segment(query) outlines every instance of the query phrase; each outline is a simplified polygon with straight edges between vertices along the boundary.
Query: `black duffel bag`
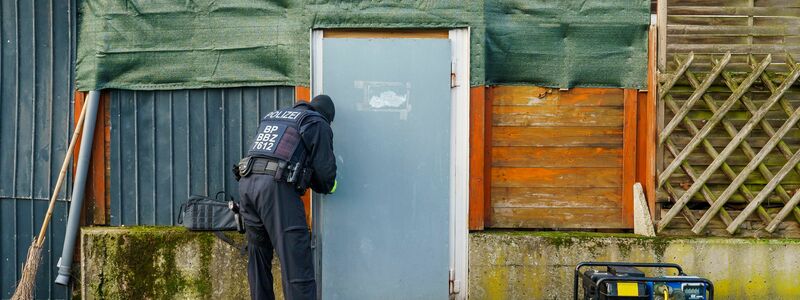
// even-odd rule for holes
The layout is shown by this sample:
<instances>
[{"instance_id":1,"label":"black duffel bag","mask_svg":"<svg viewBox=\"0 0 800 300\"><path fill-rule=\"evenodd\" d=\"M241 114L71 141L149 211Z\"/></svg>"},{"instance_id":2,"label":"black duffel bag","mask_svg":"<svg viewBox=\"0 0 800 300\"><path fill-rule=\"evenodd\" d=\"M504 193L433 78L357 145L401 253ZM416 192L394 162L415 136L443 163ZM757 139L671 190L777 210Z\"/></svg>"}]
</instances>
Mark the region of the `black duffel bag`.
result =
<instances>
[{"instance_id":1,"label":"black duffel bag","mask_svg":"<svg viewBox=\"0 0 800 300\"><path fill-rule=\"evenodd\" d=\"M177 223L182 225L189 230L198 231L235 231L244 232L242 221L238 213L238 204L231 199L227 201L223 201L217 200L221 194L224 195L224 192L218 192L214 199L205 196L195 195L190 196L188 200L181 205Z\"/></svg>"}]
</instances>

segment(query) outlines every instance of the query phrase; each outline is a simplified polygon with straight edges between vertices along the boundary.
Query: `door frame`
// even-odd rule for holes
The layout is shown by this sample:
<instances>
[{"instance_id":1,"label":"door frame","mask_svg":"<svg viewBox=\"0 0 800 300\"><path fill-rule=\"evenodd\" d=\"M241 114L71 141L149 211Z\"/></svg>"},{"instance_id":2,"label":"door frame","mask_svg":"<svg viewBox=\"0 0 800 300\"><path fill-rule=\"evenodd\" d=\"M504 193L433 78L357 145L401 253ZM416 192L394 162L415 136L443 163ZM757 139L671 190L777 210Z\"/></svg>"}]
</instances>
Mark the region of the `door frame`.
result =
<instances>
[{"instance_id":1,"label":"door frame","mask_svg":"<svg viewBox=\"0 0 800 300\"><path fill-rule=\"evenodd\" d=\"M451 122L450 205L450 228L449 232L450 262L450 290L452 299L467 299L468 291L468 244L469 164L470 68L470 27L441 30L438 32L447 32L447 38L451 43ZM322 64L324 56L322 45L326 29L312 29L310 33L310 42L311 90L312 96L321 94L322 84ZM367 38L371 37L384 38L437 38L436 30L360 29L350 33L353 38ZM312 216L319 197L312 195ZM342 31L332 29L327 32Z\"/></svg>"}]
</instances>

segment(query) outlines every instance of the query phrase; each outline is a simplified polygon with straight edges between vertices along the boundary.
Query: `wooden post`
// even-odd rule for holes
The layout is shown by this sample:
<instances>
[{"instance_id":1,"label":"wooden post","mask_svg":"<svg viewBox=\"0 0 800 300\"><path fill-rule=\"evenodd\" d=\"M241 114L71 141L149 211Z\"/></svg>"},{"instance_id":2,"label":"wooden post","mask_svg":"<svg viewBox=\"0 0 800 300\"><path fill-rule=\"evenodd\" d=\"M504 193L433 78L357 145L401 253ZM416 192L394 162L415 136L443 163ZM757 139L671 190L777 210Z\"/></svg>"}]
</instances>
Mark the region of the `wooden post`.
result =
<instances>
[{"instance_id":1,"label":"wooden post","mask_svg":"<svg viewBox=\"0 0 800 300\"><path fill-rule=\"evenodd\" d=\"M470 183L469 192L469 230L484 230L484 224L485 208L486 189L484 183L487 178L484 170L486 163L485 157L487 145L485 137L487 129L485 125L486 93L486 87L480 86L470 88L470 156L469 179Z\"/></svg>"},{"instance_id":2,"label":"wooden post","mask_svg":"<svg viewBox=\"0 0 800 300\"><path fill-rule=\"evenodd\" d=\"M647 130L648 118L646 110L647 108L648 94L647 90L639 90L637 94L637 106L638 110L637 117L637 144L636 148L639 150L636 154L636 182L641 183L642 193L641 197L644 197L647 202L646 185L647 180L646 175L646 166L648 159L646 151L647 147Z\"/></svg>"},{"instance_id":3,"label":"wooden post","mask_svg":"<svg viewBox=\"0 0 800 300\"><path fill-rule=\"evenodd\" d=\"M492 148L493 144L492 140L493 122L492 120L493 116L493 88L487 86L483 103L484 115L484 161L483 165L484 179L484 226L489 227L492 223L492 203L491 199L492 179Z\"/></svg>"},{"instance_id":4,"label":"wooden post","mask_svg":"<svg viewBox=\"0 0 800 300\"><path fill-rule=\"evenodd\" d=\"M102 92L100 98L98 109L97 121L95 128L87 183L81 221L81 225L108 225L110 212L109 182L110 136L110 131L109 92ZM76 91L74 99L74 114L76 122L84 103L87 93L85 92ZM76 145L74 150L73 157L77 158L79 153L80 145L80 139ZM75 171L76 164L73 164L73 175Z\"/></svg>"},{"instance_id":5,"label":"wooden post","mask_svg":"<svg viewBox=\"0 0 800 300\"><path fill-rule=\"evenodd\" d=\"M622 208L623 224L627 227L633 228L633 186L636 180L636 173L637 115L637 99L638 91L634 89L625 89L624 94L624 114L623 137L623 153L622 184Z\"/></svg>"},{"instance_id":6,"label":"wooden post","mask_svg":"<svg viewBox=\"0 0 800 300\"><path fill-rule=\"evenodd\" d=\"M295 102L306 102L311 100L310 97L311 92L309 87L299 86L295 86ZM301 198L303 202L306 214L306 219L310 227L312 224L311 196L311 192L309 189Z\"/></svg>"},{"instance_id":7,"label":"wooden post","mask_svg":"<svg viewBox=\"0 0 800 300\"><path fill-rule=\"evenodd\" d=\"M657 132L656 127L657 120L656 105L658 92L657 47L657 29L655 25L651 25L649 33L648 60L648 88L647 99L644 106L640 108L644 111L644 118L645 122L642 126L646 132L643 137L645 140L644 145L645 161L640 162L644 164L644 173L641 180L645 190L645 194L648 202L651 218L655 219L656 199L656 161L657 149L655 141Z\"/></svg>"}]
</instances>

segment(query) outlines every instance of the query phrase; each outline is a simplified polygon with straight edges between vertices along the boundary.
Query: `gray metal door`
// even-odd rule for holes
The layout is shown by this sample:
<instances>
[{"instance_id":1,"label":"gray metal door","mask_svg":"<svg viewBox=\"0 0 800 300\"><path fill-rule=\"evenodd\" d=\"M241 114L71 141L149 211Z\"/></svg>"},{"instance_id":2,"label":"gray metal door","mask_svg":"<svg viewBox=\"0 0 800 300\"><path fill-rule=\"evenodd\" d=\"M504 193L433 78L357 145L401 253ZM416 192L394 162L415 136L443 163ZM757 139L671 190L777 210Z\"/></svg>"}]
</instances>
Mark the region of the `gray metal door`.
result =
<instances>
[{"instance_id":1,"label":"gray metal door","mask_svg":"<svg viewBox=\"0 0 800 300\"><path fill-rule=\"evenodd\" d=\"M325 38L322 47L322 92L331 96L336 104L337 114L333 124L334 144L338 167L338 189L335 194L319 197L315 204L315 223L317 255L322 298L327 299L444 299L448 298L449 262L449 234L451 187L451 153L450 42L445 39L383 39Z\"/></svg>"}]
</instances>

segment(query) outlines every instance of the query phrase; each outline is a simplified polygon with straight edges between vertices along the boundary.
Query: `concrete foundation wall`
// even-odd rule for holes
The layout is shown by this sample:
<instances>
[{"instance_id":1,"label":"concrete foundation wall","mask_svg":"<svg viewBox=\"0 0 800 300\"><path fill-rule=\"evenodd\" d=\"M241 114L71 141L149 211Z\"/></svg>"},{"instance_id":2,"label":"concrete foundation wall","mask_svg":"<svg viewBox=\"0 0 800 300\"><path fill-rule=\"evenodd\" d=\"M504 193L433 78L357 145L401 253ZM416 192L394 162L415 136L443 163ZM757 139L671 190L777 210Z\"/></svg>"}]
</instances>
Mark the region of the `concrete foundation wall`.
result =
<instances>
[{"instance_id":1,"label":"concrete foundation wall","mask_svg":"<svg viewBox=\"0 0 800 300\"><path fill-rule=\"evenodd\" d=\"M531 232L484 232L470 234L469 281L469 298L474 299L571 299L573 271L576 264L582 261L674 262L682 265L687 273L712 279L717 289L717 299L800 299L800 240L772 240L701 238L684 239L645 238L631 235ZM210 233L197 233L174 227L123 227L119 228L83 228L81 242L81 294L86 299L249 299L246 271L247 258L239 254L238 250L223 242ZM273 270L276 281L276 295L281 296L279 269L276 258ZM243 244L242 235L231 233L237 244Z\"/></svg>"},{"instance_id":2,"label":"concrete foundation wall","mask_svg":"<svg viewBox=\"0 0 800 300\"><path fill-rule=\"evenodd\" d=\"M671 262L680 264L686 273L708 278L715 283L717 299L800 299L800 240L775 240L700 238L681 239L645 238L632 235L591 234L583 233L510 232L486 232L470 234L470 270L469 281L470 299L571 299L574 267L581 261Z\"/></svg>"}]
</instances>

